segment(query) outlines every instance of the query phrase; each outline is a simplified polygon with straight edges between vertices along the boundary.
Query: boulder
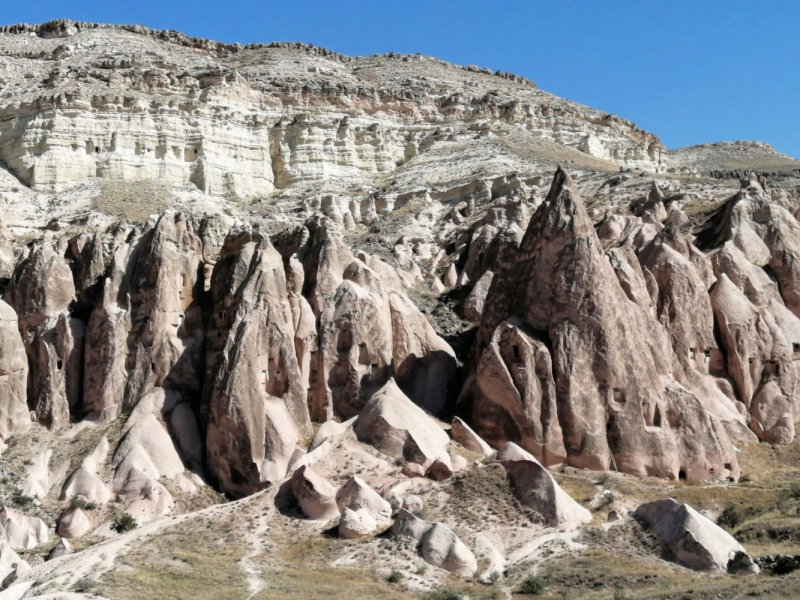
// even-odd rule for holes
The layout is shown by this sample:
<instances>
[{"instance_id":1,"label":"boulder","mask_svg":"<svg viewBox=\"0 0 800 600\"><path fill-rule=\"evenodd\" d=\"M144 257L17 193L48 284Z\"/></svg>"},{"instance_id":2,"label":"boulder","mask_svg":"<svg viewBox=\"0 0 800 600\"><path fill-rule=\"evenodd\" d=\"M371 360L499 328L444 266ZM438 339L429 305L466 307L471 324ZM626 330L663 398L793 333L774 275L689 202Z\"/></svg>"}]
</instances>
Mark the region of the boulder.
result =
<instances>
[{"instance_id":1,"label":"boulder","mask_svg":"<svg viewBox=\"0 0 800 600\"><path fill-rule=\"evenodd\" d=\"M446 468L451 469L450 458L446 449L450 439L444 431L403 393L392 378L368 401L354 425L354 430L359 440L373 446L382 452L394 458L401 458L427 467L437 460Z\"/></svg>"},{"instance_id":2,"label":"boulder","mask_svg":"<svg viewBox=\"0 0 800 600\"><path fill-rule=\"evenodd\" d=\"M377 525L374 519L368 510L364 509L353 510L349 508L345 507L342 512L338 527L338 531L340 536L346 539L358 539L366 537L370 535L377 529Z\"/></svg>"},{"instance_id":3,"label":"boulder","mask_svg":"<svg viewBox=\"0 0 800 600\"><path fill-rule=\"evenodd\" d=\"M353 475L336 493L336 501L339 511L343 512L345 508L355 511L365 510L375 522L377 527L385 527L390 524L392 511L390 504L358 477Z\"/></svg>"},{"instance_id":4,"label":"boulder","mask_svg":"<svg viewBox=\"0 0 800 600\"><path fill-rule=\"evenodd\" d=\"M35 548L38 544L46 542L49 538L47 525L39 518L30 517L8 507L1 507L0 512L0 540L5 542L14 550L29 550Z\"/></svg>"},{"instance_id":5,"label":"boulder","mask_svg":"<svg viewBox=\"0 0 800 600\"><path fill-rule=\"evenodd\" d=\"M451 427L450 432L453 439L468 450L486 457L491 456L495 451L461 419L458 417L454 417L451 423Z\"/></svg>"},{"instance_id":6,"label":"boulder","mask_svg":"<svg viewBox=\"0 0 800 600\"><path fill-rule=\"evenodd\" d=\"M505 468L515 495L523 505L539 513L545 520L549 526L567 529L572 529L591 522L592 518L590 511L579 504L564 492L549 472L530 454L515 444L509 442L498 451L496 460Z\"/></svg>"},{"instance_id":7,"label":"boulder","mask_svg":"<svg viewBox=\"0 0 800 600\"><path fill-rule=\"evenodd\" d=\"M67 539L61 538L57 544L51 549L47 556L46 560L48 561L65 556L74 552Z\"/></svg>"},{"instance_id":8,"label":"boulder","mask_svg":"<svg viewBox=\"0 0 800 600\"><path fill-rule=\"evenodd\" d=\"M80 537L92 530L92 524L85 512L81 508L75 507L69 507L62 512L57 521L56 532L62 538L70 539Z\"/></svg>"},{"instance_id":9,"label":"boulder","mask_svg":"<svg viewBox=\"0 0 800 600\"><path fill-rule=\"evenodd\" d=\"M477 570L477 562L473 553L458 537L455 533L443 524L428 522L414 516L409 511L402 509L398 515L392 528L392 534L400 536L409 537L416 541L418 550L426 562L436 567L464 576L472 576Z\"/></svg>"},{"instance_id":10,"label":"boulder","mask_svg":"<svg viewBox=\"0 0 800 600\"><path fill-rule=\"evenodd\" d=\"M302 466L293 473L290 482L291 490L302 511L310 520L328 521L339 516L340 510L336 498L337 489L309 467Z\"/></svg>"},{"instance_id":11,"label":"boulder","mask_svg":"<svg viewBox=\"0 0 800 600\"><path fill-rule=\"evenodd\" d=\"M639 506L633 514L636 519L655 532L665 546L681 564L698 571L717 571L742 570L742 565L746 562L741 555L737 559L737 553L746 554L743 547L729 534L713 522L696 511L688 505L679 503L672 499L664 499ZM758 568L750 559L748 570L752 573L758 573Z\"/></svg>"},{"instance_id":12,"label":"boulder","mask_svg":"<svg viewBox=\"0 0 800 600\"><path fill-rule=\"evenodd\" d=\"M404 499L402 504L402 508L412 514L417 514L423 510L424 504L422 500L419 496L414 495L410 495Z\"/></svg>"},{"instance_id":13,"label":"boulder","mask_svg":"<svg viewBox=\"0 0 800 600\"><path fill-rule=\"evenodd\" d=\"M20 557L9 544L4 539L0 539L0 584L16 579L20 575L30 569L29 564Z\"/></svg>"}]
</instances>

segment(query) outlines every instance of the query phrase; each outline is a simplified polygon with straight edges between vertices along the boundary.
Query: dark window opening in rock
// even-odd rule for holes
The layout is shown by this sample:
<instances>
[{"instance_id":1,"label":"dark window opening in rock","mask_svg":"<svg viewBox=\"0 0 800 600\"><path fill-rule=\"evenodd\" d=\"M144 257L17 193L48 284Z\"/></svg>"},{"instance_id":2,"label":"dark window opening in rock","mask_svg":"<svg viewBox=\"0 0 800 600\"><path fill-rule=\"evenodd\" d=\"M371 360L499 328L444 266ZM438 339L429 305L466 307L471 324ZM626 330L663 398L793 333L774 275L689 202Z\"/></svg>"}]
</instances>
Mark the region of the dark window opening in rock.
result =
<instances>
[{"instance_id":1,"label":"dark window opening in rock","mask_svg":"<svg viewBox=\"0 0 800 600\"><path fill-rule=\"evenodd\" d=\"M748 360L748 364L751 364L751 366L754 362L754 358L749 358Z\"/></svg>"},{"instance_id":2,"label":"dark window opening in rock","mask_svg":"<svg viewBox=\"0 0 800 600\"><path fill-rule=\"evenodd\" d=\"M98 153L100 152L100 147L95 147L95 152Z\"/></svg>"},{"instance_id":3,"label":"dark window opening in rock","mask_svg":"<svg viewBox=\"0 0 800 600\"><path fill-rule=\"evenodd\" d=\"M198 149L196 148L195 147L194 152L195 155L198 154Z\"/></svg>"},{"instance_id":4,"label":"dark window opening in rock","mask_svg":"<svg viewBox=\"0 0 800 600\"><path fill-rule=\"evenodd\" d=\"M623 390L619 388L614 388L613 391L613 399L615 402L624 403L626 402L625 394Z\"/></svg>"},{"instance_id":5,"label":"dark window opening in rock","mask_svg":"<svg viewBox=\"0 0 800 600\"><path fill-rule=\"evenodd\" d=\"M153 362L151 362L151 371L155 371L155 363Z\"/></svg>"},{"instance_id":6,"label":"dark window opening in rock","mask_svg":"<svg viewBox=\"0 0 800 600\"><path fill-rule=\"evenodd\" d=\"M704 362L707 366L710 362L711 354L711 350L710 349L704 351Z\"/></svg>"},{"instance_id":7,"label":"dark window opening in rock","mask_svg":"<svg viewBox=\"0 0 800 600\"><path fill-rule=\"evenodd\" d=\"M220 338L221 336L221 331L218 330L217 333L217 338Z\"/></svg>"},{"instance_id":8,"label":"dark window opening in rock","mask_svg":"<svg viewBox=\"0 0 800 600\"><path fill-rule=\"evenodd\" d=\"M694 348L690 348L688 352L688 357L689 359L693 359L695 355L696 349Z\"/></svg>"},{"instance_id":9,"label":"dark window opening in rock","mask_svg":"<svg viewBox=\"0 0 800 600\"><path fill-rule=\"evenodd\" d=\"M685 471L681 469L678 476L679 480L686 480L687 476Z\"/></svg>"},{"instance_id":10,"label":"dark window opening in rock","mask_svg":"<svg viewBox=\"0 0 800 600\"><path fill-rule=\"evenodd\" d=\"M730 463L725 463L724 466L725 469L731 471L732 469L732 464Z\"/></svg>"},{"instance_id":11,"label":"dark window opening in rock","mask_svg":"<svg viewBox=\"0 0 800 600\"><path fill-rule=\"evenodd\" d=\"M793 350L793 359L796 360L800 359L800 343L794 343L792 344Z\"/></svg>"},{"instance_id":12,"label":"dark window opening in rock","mask_svg":"<svg viewBox=\"0 0 800 600\"><path fill-rule=\"evenodd\" d=\"M58 360L57 363L57 368L58 370L62 370L63 364L64 363L60 360Z\"/></svg>"},{"instance_id":13,"label":"dark window opening in rock","mask_svg":"<svg viewBox=\"0 0 800 600\"><path fill-rule=\"evenodd\" d=\"M519 350L519 346L515 345L513 347L513 352L514 358L519 358L520 356Z\"/></svg>"},{"instance_id":14,"label":"dark window opening in rock","mask_svg":"<svg viewBox=\"0 0 800 600\"><path fill-rule=\"evenodd\" d=\"M353 343L352 336L352 332L349 328L347 329L341 329L338 336L337 343L337 351L341 353L349 352L351 348Z\"/></svg>"}]
</instances>

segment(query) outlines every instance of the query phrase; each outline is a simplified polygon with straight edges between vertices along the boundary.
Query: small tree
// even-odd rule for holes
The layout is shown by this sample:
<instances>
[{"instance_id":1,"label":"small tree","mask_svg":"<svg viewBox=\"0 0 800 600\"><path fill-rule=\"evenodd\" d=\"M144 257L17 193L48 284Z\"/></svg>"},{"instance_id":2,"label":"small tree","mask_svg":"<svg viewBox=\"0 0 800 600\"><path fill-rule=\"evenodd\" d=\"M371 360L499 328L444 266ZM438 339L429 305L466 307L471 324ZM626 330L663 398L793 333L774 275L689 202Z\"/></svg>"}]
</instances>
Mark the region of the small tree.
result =
<instances>
[{"instance_id":1,"label":"small tree","mask_svg":"<svg viewBox=\"0 0 800 600\"><path fill-rule=\"evenodd\" d=\"M524 579L520 586L520 593L527 595L540 595L546 590L546 583L544 579L540 577L530 575Z\"/></svg>"},{"instance_id":2,"label":"small tree","mask_svg":"<svg viewBox=\"0 0 800 600\"><path fill-rule=\"evenodd\" d=\"M120 534L135 529L138 525L135 519L128 513L124 513L115 517L112 523L111 528L113 531Z\"/></svg>"},{"instance_id":3,"label":"small tree","mask_svg":"<svg viewBox=\"0 0 800 600\"><path fill-rule=\"evenodd\" d=\"M726 527L732 530L740 523L740 518L734 504L729 503L720 514L717 520L717 524L721 526Z\"/></svg>"}]
</instances>

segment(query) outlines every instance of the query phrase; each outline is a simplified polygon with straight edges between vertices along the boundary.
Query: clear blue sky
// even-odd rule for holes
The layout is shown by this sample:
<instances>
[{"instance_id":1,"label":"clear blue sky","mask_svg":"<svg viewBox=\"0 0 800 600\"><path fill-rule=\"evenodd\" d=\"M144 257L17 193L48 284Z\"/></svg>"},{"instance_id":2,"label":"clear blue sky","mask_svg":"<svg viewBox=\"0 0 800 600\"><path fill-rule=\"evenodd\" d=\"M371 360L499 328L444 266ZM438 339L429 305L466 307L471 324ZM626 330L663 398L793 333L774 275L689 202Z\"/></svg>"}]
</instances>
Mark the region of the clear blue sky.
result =
<instances>
[{"instance_id":1,"label":"clear blue sky","mask_svg":"<svg viewBox=\"0 0 800 600\"><path fill-rule=\"evenodd\" d=\"M2 23L41 22L54 18L123 23L140 23L153 28L175 29L191 35L231 42L306 41L351 55L388 52L423 53L461 64L476 64L524 75L547 91L622 116L657 134L669 148L699 143L737 139L760 140L800 159L800 2L796 0L668 0L660 2L649 0L485 0L240 0L31 0L24 2L5 0L0 15Z\"/></svg>"}]
</instances>

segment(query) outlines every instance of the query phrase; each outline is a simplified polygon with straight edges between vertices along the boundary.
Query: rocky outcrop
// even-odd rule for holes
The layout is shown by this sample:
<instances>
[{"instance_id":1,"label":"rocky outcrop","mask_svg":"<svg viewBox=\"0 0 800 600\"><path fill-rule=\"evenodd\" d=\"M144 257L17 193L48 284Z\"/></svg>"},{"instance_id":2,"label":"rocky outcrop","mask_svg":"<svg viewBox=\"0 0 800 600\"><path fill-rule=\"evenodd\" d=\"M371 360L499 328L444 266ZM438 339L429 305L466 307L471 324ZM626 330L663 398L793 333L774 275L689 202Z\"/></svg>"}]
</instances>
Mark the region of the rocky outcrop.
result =
<instances>
[{"instance_id":1,"label":"rocky outcrop","mask_svg":"<svg viewBox=\"0 0 800 600\"><path fill-rule=\"evenodd\" d=\"M375 528L385 527L390 524L392 512L390 504L358 477L353 475L336 493L336 503L340 512L344 513L345 508L355 511L365 511L375 524Z\"/></svg>"},{"instance_id":2,"label":"rocky outcrop","mask_svg":"<svg viewBox=\"0 0 800 600\"><path fill-rule=\"evenodd\" d=\"M45 238L32 248L28 257L17 265L6 298L18 314L18 323L30 366L28 392L28 402L40 423L53 430L66 426L70 420L70 413L80 407L80 380L85 324L79 320L71 317L69 309L75 295L72 273L55 240Z\"/></svg>"},{"instance_id":3,"label":"rocky outcrop","mask_svg":"<svg viewBox=\"0 0 800 600\"><path fill-rule=\"evenodd\" d=\"M267 239L235 238L231 236L212 275L211 290L214 309L207 347L205 396L210 414L206 443L209 466L224 491L238 495L245 495L282 479L286 474L297 438L311 433L307 401L308 394L302 381L302 373L295 346L295 331L291 305L287 297L287 287L282 258Z\"/></svg>"},{"instance_id":4,"label":"rocky outcrop","mask_svg":"<svg viewBox=\"0 0 800 600\"><path fill-rule=\"evenodd\" d=\"M87 515L82 509L76 506L68 508L62 512L58 519L56 527L56 533L63 538L71 539L80 537L92 530L92 524Z\"/></svg>"},{"instance_id":5,"label":"rocky outcrop","mask_svg":"<svg viewBox=\"0 0 800 600\"><path fill-rule=\"evenodd\" d=\"M458 417L454 417L452 422L450 431L452 438L466 449L484 456L491 456L495 451L462 420Z\"/></svg>"},{"instance_id":6,"label":"rocky outcrop","mask_svg":"<svg viewBox=\"0 0 800 600\"><path fill-rule=\"evenodd\" d=\"M446 433L402 392L392 378L367 403L354 425L354 430L359 440L369 444L393 458L404 459L429 469L435 465L447 470L451 469L451 463L447 448L449 439Z\"/></svg>"},{"instance_id":7,"label":"rocky outcrop","mask_svg":"<svg viewBox=\"0 0 800 600\"><path fill-rule=\"evenodd\" d=\"M29 550L34 548L39 544L46 542L49 537L47 526L41 519L27 516L7 506L0 508L0 543L6 543L13 550Z\"/></svg>"},{"instance_id":8,"label":"rocky outcrop","mask_svg":"<svg viewBox=\"0 0 800 600\"><path fill-rule=\"evenodd\" d=\"M590 512L572 499L559 485L548 471L531 455L515 444L509 442L498 451L496 459L505 469L515 495L523 505L532 509L541 515L549 526L567 529L572 529L592 521L592 516Z\"/></svg>"},{"instance_id":9,"label":"rocky outcrop","mask_svg":"<svg viewBox=\"0 0 800 600\"><path fill-rule=\"evenodd\" d=\"M427 522L416 517L406 510L401 510L392 528L392 534L400 536L409 537L417 543L418 550L425 561L434 566L464 576L472 576L477 570L477 562L473 553L458 537L454 532L443 524Z\"/></svg>"},{"instance_id":10,"label":"rocky outcrop","mask_svg":"<svg viewBox=\"0 0 800 600\"><path fill-rule=\"evenodd\" d=\"M632 515L655 532L677 561L693 569L701 571L721 571L758 573L759 569L737 541L721 528L686 504L681 504L669 498L642 505Z\"/></svg>"},{"instance_id":11,"label":"rocky outcrop","mask_svg":"<svg viewBox=\"0 0 800 600\"><path fill-rule=\"evenodd\" d=\"M312 520L328 521L339 516L340 509L337 503L337 493L336 488L309 467L302 466L293 473L290 482L291 490L298 504L305 515Z\"/></svg>"},{"instance_id":12,"label":"rocky outcrop","mask_svg":"<svg viewBox=\"0 0 800 600\"><path fill-rule=\"evenodd\" d=\"M493 280L478 335L478 363L472 413L479 433L494 447L514 440L548 466L565 462L575 466L669 477L714 478L739 476L734 451L725 429L728 422L740 428L741 419L721 393L685 370L675 355L667 329L660 325L642 297L642 283L637 294L627 292L605 254L580 196L566 172L557 171L549 195L532 218L516 260L508 264ZM675 337L684 338L676 324Z\"/></svg>"},{"instance_id":13,"label":"rocky outcrop","mask_svg":"<svg viewBox=\"0 0 800 600\"><path fill-rule=\"evenodd\" d=\"M16 434L24 433L30 429L31 425L30 413L27 404L27 392L28 362L18 326L16 313L12 307L0 299L0 452L6 440Z\"/></svg>"}]
</instances>

